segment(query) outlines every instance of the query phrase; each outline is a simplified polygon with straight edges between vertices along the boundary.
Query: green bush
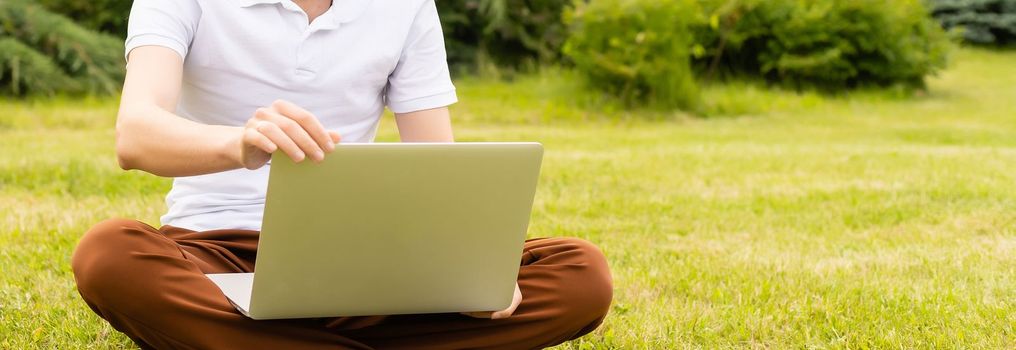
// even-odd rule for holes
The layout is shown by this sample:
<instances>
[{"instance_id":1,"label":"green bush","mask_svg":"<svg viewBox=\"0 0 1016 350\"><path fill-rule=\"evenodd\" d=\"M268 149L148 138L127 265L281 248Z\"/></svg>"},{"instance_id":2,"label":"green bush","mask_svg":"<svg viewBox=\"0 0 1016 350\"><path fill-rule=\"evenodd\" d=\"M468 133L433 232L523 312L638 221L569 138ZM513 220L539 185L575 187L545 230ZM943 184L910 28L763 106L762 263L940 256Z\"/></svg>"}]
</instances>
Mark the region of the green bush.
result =
<instances>
[{"instance_id":1,"label":"green bush","mask_svg":"<svg viewBox=\"0 0 1016 350\"><path fill-rule=\"evenodd\" d=\"M696 27L696 67L708 77L718 72L762 76L771 81L795 87L814 87L825 90L836 90L868 85L890 85L923 86L924 78L944 67L949 43L943 32L931 18L920 0L701 0L707 18Z\"/></svg>"},{"instance_id":2,"label":"green bush","mask_svg":"<svg viewBox=\"0 0 1016 350\"><path fill-rule=\"evenodd\" d=\"M561 20L561 14L570 4L572 0L454 0L437 2L443 25L450 62L455 65L470 65L486 60L505 66L518 66L527 62L537 63L550 61L559 57L561 45L566 37L566 29Z\"/></svg>"},{"instance_id":3,"label":"green bush","mask_svg":"<svg viewBox=\"0 0 1016 350\"><path fill-rule=\"evenodd\" d=\"M964 39L970 42L978 44L986 44L1009 45L1016 44L1016 0L932 0L932 14L947 29L960 29Z\"/></svg>"},{"instance_id":4,"label":"green bush","mask_svg":"<svg viewBox=\"0 0 1016 350\"><path fill-rule=\"evenodd\" d=\"M41 94L47 94L51 95L59 91L78 90L75 82L64 74L62 70L47 57L16 40L9 38L0 38L0 92L16 96L31 92Z\"/></svg>"},{"instance_id":5,"label":"green bush","mask_svg":"<svg viewBox=\"0 0 1016 350\"><path fill-rule=\"evenodd\" d=\"M51 93L50 89L35 90L33 86L47 86L58 83L65 83L65 86L55 90L70 92L84 92L100 94L112 94L118 92L124 76L123 43L114 37L93 32L78 26L68 18L52 13L37 5L18 0L5 0L0 3L0 34L21 43L21 49L15 49L5 53L9 62L31 62L34 67L51 66L41 62L43 56L52 62L50 64L57 67L72 80L55 80L51 83L28 83L24 85L25 89L17 89L18 95L36 92ZM19 79L29 81L50 79L51 75L45 74L34 76L22 73ZM6 75L12 72L10 67L5 67Z\"/></svg>"},{"instance_id":6,"label":"green bush","mask_svg":"<svg viewBox=\"0 0 1016 350\"><path fill-rule=\"evenodd\" d=\"M564 52L587 79L590 85L616 95L630 104L646 104L658 107L688 108L697 105L698 91L690 65L690 49L692 45L692 37L689 27L698 11L694 3L689 0L595 0L591 2L577 1L574 10L566 12L565 21L571 25L571 35L564 47Z\"/></svg>"},{"instance_id":7,"label":"green bush","mask_svg":"<svg viewBox=\"0 0 1016 350\"><path fill-rule=\"evenodd\" d=\"M125 0L36 0L36 2L52 12L63 15L72 19L77 23L85 28L111 34L121 38L126 36L127 20L133 1Z\"/></svg>"}]
</instances>

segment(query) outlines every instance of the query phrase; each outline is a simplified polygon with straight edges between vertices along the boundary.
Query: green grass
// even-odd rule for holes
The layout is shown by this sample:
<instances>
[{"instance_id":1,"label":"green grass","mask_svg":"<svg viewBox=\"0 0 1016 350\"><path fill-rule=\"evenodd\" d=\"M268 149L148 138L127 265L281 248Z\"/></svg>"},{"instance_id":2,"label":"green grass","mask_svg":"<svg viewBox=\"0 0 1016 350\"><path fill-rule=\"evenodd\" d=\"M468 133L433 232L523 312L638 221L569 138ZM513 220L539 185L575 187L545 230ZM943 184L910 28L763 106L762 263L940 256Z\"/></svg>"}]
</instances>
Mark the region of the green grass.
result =
<instances>
[{"instance_id":1,"label":"green grass","mask_svg":"<svg viewBox=\"0 0 1016 350\"><path fill-rule=\"evenodd\" d=\"M1016 53L965 49L958 52L951 69L931 80L928 93L858 92L835 97L770 90L749 82L704 87L704 118L654 111L623 111L596 94L581 92L568 73L552 70L506 83L467 77L458 82L462 103L454 107L457 136L462 141L533 140L545 143L547 154L531 228L533 236L578 236L599 244L610 258L616 285L615 304L605 325L592 335L562 348L1016 348L1016 105ZM119 172L112 155L115 101L0 102L0 312L0 348L131 348L130 342L92 315L76 294L68 263L75 241L90 225L110 216L133 217L156 224L169 182L137 172ZM381 140L396 139L390 118L383 125Z\"/></svg>"}]
</instances>

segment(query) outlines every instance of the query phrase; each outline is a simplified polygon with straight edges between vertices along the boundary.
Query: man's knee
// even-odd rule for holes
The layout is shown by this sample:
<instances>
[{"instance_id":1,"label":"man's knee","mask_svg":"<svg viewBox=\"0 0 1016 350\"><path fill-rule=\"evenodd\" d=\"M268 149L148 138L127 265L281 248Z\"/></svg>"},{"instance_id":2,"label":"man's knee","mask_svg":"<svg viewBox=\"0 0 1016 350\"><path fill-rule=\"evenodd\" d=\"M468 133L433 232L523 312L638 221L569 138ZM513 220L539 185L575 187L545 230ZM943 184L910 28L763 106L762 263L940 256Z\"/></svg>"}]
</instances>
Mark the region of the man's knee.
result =
<instances>
[{"instance_id":1,"label":"man's knee","mask_svg":"<svg viewBox=\"0 0 1016 350\"><path fill-rule=\"evenodd\" d=\"M136 252L140 241L144 239L144 231L152 229L147 225L136 220L120 219L108 219L94 226L85 233L80 240L71 259L71 265L79 291L87 298L92 295L103 294L101 290L109 285L108 281L121 278L131 270L130 261L132 253Z\"/></svg>"},{"instance_id":2,"label":"man's knee","mask_svg":"<svg viewBox=\"0 0 1016 350\"><path fill-rule=\"evenodd\" d=\"M580 268L575 269L564 286L563 307L567 317L573 319L580 324L599 323L609 311L613 296L613 280L605 256L599 248L587 241L570 237L566 242L571 248L570 254L575 254L575 262Z\"/></svg>"}]
</instances>

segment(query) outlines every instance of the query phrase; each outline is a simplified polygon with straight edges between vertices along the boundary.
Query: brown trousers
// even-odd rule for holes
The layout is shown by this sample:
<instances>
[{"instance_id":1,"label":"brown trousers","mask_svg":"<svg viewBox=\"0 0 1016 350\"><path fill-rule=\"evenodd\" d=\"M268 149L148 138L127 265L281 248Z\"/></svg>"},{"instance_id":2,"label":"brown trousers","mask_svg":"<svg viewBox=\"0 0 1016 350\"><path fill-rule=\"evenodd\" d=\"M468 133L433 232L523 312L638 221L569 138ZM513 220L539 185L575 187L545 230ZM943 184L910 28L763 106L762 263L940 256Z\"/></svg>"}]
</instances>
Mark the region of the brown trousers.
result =
<instances>
[{"instance_id":1,"label":"brown trousers","mask_svg":"<svg viewBox=\"0 0 1016 350\"><path fill-rule=\"evenodd\" d=\"M612 281L605 259L596 247L584 240L563 238L529 240L525 244L518 281L524 298L512 317L499 320L476 319L457 314L411 315L265 321L255 321L239 314L212 282L205 277L204 273L247 272L253 271L259 232L243 230L220 230L197 232L168 226L158 229L134 220L115 219L102 222L87 232L81 240L71 261L79 292L91 309L143 348L171 349L360 349L379 348L448 349L471 348L496 349L530 349L556 345L591 332L600 324L607 313L612 299Z\"/></svg>"}]
</instances>

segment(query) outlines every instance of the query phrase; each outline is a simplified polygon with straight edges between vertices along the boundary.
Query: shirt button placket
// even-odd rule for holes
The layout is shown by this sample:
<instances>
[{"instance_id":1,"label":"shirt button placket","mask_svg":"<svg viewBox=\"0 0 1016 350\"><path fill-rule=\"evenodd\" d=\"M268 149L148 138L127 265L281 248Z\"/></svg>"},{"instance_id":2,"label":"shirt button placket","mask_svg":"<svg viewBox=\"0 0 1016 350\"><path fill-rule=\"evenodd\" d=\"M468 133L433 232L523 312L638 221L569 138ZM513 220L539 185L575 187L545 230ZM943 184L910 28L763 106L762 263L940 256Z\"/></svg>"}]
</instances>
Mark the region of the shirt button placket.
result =
<instances>
[{"instance_id":1,"label":"shirt button placket","mask_svg":"<svg viewBox=\"0 0 1016 350\"><path fill-rule=\"evenodd\" d=\"M296 57L297 61L296 75L301 79L311 79L315 77L316 73L312 65L314 54L313 49L315 48L311 42L313 31L309 30L304 33L297 49Z\"/></svg>"}]
</instances>

